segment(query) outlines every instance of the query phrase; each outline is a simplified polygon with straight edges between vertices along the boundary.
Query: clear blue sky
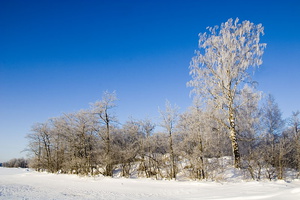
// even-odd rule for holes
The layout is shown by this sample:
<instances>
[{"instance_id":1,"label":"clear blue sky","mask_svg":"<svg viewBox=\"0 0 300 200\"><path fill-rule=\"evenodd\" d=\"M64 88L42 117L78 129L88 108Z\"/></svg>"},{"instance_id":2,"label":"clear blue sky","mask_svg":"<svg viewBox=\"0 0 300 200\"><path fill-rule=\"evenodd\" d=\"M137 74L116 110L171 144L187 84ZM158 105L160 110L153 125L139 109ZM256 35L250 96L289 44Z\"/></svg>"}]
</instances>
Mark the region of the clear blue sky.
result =
<instances>
[{"instance_id":1,"label":"clear blue sky","mask_svg":"<svg viewBox=\"0 0 300 200\"><path fill-rule=\"evenodd\" d=\"M265 35L261 38L267 45L261 68L257 71L254 77L260 84L258 89L274 95L285 117L290 116L291 112L300 109L300 4L299 0L270 1L258 0L244 1L214 0L216 1L199 0L165 1L161 0L87 1L62 1L0 0L0 162L16 157L27 156L19 152L26 148L27 141L25 137L35 122L44 122L49 118L88 108L90 103L100 99L104 90L116 90L119 100L116 113L122 123L130 116L138 119L148 117L155 120L159 116L157 107L164 107L166 99L180 106L182 112L193 102L189 97L190 88L186 88L186 82L190 80L188 67L197 45L199 32L204 32L206 27L216 25L236 17L256 23L262 23L265 28Z\"/></svg>"}]
</instances>

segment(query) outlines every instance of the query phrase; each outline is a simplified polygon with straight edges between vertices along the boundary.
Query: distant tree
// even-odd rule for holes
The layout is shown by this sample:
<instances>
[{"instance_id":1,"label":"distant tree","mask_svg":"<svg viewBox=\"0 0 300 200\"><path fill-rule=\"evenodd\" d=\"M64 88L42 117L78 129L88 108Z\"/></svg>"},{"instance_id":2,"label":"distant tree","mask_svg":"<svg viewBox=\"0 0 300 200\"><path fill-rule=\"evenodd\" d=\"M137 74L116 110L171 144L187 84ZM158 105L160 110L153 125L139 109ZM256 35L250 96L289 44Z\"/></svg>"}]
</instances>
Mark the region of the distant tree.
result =
<instances>
[{"instance_id":1,"label":"distant tree","mask_svg":"<svg viewBox=\"0 0 300 200\"><path fill-rule=\"evenodd\" d=\"M297 112L292 112L292 116L289 120L289 125L292 127L293 131L293 132L296 136L300 131L300 121L299 114L300 116L300 111L295 111Z\"/></svg>"},{"instance_id":2,"label":"distant tree","mask_svg":"<svg viewBox=\"0 0 300 200\"><path fill-rule=\"evenodd\" d=\"M96 144L97 141L96 136L97 135L96 128L96 123L95 116L88 110L81 110L75 113L65 114L64 116L70 126L69 127L70 132L68 129L62 129L66 132L65 136L69 144L69 151L70 149L69 155L70 159L64 164L71 169L76 171L76 173L85 174L93 173L93 170L96 166L96 153L97 155ZM58 133L56 137L57 138L63 139ZM56 146L64 146L67 144L58 144ZM62 147L58 148L58 152ZM56 125L59 127L59 124Z\"/></svg>"},{"instance_id":3,"label":"distant tree","mask_svg":"<svg viewBox=\"0 0 300 200\"><path fill-rule=\"evenodd\" d=\"M102 100L96 102L92 104L92 113L94 113L98 118L101 127L98 132L99 136L101 137L104 142L104 152L105 170L104 175L109 176L113 176L113 158L111 146L112 142L111 137L111 131L113 123L117 122L115 115L110 111L117 106L116 105L115 103L117 99L116 94L115 92L110 93L106 91L103 95Z\"/></svg>"},{"instance_id":4,"label":"distant tree","mask_svg":"<svg viewBox=\"0 0 300 200\"><path fill-rule=\"evenodd\" d=\"M282 117L282 113L272 94L268 94L266 101L263 105L262 110L262 116L261 121L264 131L264 142L265 146L262 154L267 162L271 167L276 168L278 172L279 178L282 178L282 172L283 168L282 163L284 158L284 154L287 154L281 146L282 145L281 138L285 123ZM274 173L276 172L271 172Z\"/></svg>"},{"instance_id":5,"label":"distant tree","mask_svg":"<svg viewBox=\"0 0 300 200\"><path fill-rule=\"evenodd\" d=\"M182 138L180 143L179 143L181 151L181 155L185 158L189 160L189 167L191 171L192 178L198 179L202 179L206 178L205 169L205 163L204 158L205 154L204 147L205 146L204 141L204 135L208 132L204 129L208 126L205 126L207 116L205 114L201 109L201 108L195 105L186 112L181 115L178 124L179 133Z\"/></svg>"},{"instance_id":6,"label":"distant tree","mask_svg":"<svg viewBox=\"0 0 300 200\"><path fill-rule=\"evenodd\" d=\"M35 131L31 131L33 132L29 134L25 137L28 139L28 146L27 150L31 156L32 158L29 165L30 165L31 168L35 168L38 171L44 168L45 169L43 165L42 167L42 151L43 149L42 144L42 140L40 135L39 132ZM33 128L32 128L33 130L35 129Z\"/></svg>"},{"instance_id":7,"label":"distant tree","mask_svg":"<svg viewBox=\"0 0 300 200\"><path fill-rule=\"evenodd\" d=\"M236 123L237 125L237 132L238 140L240 141L241 151L245 156L249 156L252 152L252 151L256 146L258 141L257 141L261 127L259 121L260 123L261 112L259 106L259 102L261 99L261 93L254 91L254 88L247 85L241 90L241 94L239 96L239 101L238 105L241 105L236 109L237 117Z\"/></svg>"},{"instance_id":8,"label":"distant tree","mask_svg":"<svg viewBox=\"0 0 300 200\"><path fill-rule=\"evenodd\" d=\"M4 165L3 166L3 167L16 168L27 168L28 166L28 160L27 160L23 158L15 158L13 159L12 159L6 162L0 164Z\"/></svg>"},{"instance_id":9,"label":"distant tree","mask_svg":"<svg viewBox=\"0 0 300 200\"><path fill-rule=\"evenodd\" d=\"M300 111L297 111L292 113L292 116L289 122L290 126L292 127L292 131L294 139L295 158L296 163L296 167L298 171L298 178L300 175L300 120L299 115L300 117Z\"/></svg>"},{"instance_id":10,"label":"distant tree","mask_svg":"<svg viewBox=\"0 0 300 200\"><path fill-rule=\"evenodd\" d=\"M132 119L128 121L127 121L117 133L114 138L114 148L115 154L118 160L116 161L120 164L122 171L122 176L129 177L131 174L132 166L133 164L136 160L140 150L139 142L142 138L142 134L140 130L140 126L138 121Z\"/></svg>"},{"instance_id":11,"label":"distant tree","mask_svg":"<svg viewBox=\"0 0 300 200\"><path fill-rule=\"evenodd\" d=\"M208 28L208 33L199 34L199 50L195 53L197 54L192 60L190 67L190 73L192 76L192 80L188 82L188 86L193 87L192 93L197 94L205 103L215 109L218 114L214 117L218 122L229 130L229 137L231 141L233 156L234 154L234 167L240 168L240 152L237 137L237 129L236 125L237 111L241 105L237 105L237 100L243 85L246 82L251 83L249 72L251 66L255 67L262 64L262 57L266 44L260 43L260 35L263 34L263 26L260 24L256 25L248 21L244 21L240 24L238 19L230 19L226 22L221 24L220 28L217 26ZM226 116L226 118L220 117L218 116Z\"/></svg>"},{"instance_id":12,"label":"distant tree","mask_svg":"<svg viewBox=\"0 0 300 200\"><path fill-rule=\"evenodd\" d=\"M36 141L34 141L34 143L39 144L37 152L39 155L38 159L36 162L38 168L42 169L46 169L50 172L54 172L53 154L52 150L53 140L53 136L49 123L49 121L48 121L44 123L37 123L33 126L32 131L32 132L28 137Z\"/></svg>"},{"instance_id":13,"label":"distant tree","mask_svg":"<svg viewBox=\"0 0 300 200\"><path fill-rule=\"evenodd\" d=\"M149 154L146 156L147 160L147 176L150 177L156 176L156 179L161 178L170 178L171 176L170 172L170 168L172 165L170 166L170 155L167 154L170 152L169 145L169 136L165 134L167 133L156 132L148 138L150 150L149 148ZM166 173L168 174L163 174Z\"/></svg>"},{"instance_id":14,"label":"distant tree","mask_svg":"<svg viewBox=\"0 0 300 200\"><path fill-rule=\"evenodd\" d=\"M138 122L140 130L141 134L142 132L142 136L143 137L139 138L139 144L140 148L139 153L141 161L139 165L139 173L142 172L149 178L153 174L152 171L153 167L152 164L151 159L150 159L154 149L152 144L153 144L152 136L155 128L155 124L149 119L148 118L141 120Z\"/></svg>"},{"instance_id":15,"label":"distant tree","mask_svg":"<svg viewBox=\"0 0 300 200\"><path fill-rule=\"evenodd\" d=\"M261 121L265 129L265 134L266 134L270 137L274 137L274 140L276 140L282 132L282 131L284 127L284 121L282 118L282 113L278 105L275 100L274 96L270 94L267 97L266 101L263 105L262 110L262 119Z\"/></svg>"},{"instance_id":16,"label":"distant tree","mask_svg":"<svg viewBox=\"0 0 300 200\"><path fill-rule=\"evenodd\" d=\"M260 142L261 134L260 136L261 130L260 121L261 117L261 113L259 105L260 100L262 95L258 92L255 91L253 87L248 87L247 85L241 90L241 94L239 96L239 105L241 105L237 111L237 135L242 156L243 160L243 168L246 168L254 180L259 180L261 177L261 168L262 164Z\"/></svg>"},{"instance_id":17,"label":"distant tree","mask_svg":"<svg viewBox=\"0 0 300 200\"><path fill-rule=\"evenodd\" d=\"M162 119L161 124L162 127L164 128L168 135L169 141L169 150L171 162L171 170L170 174L171 178L176 178L176 170L177 172L176 165L176 158L173 145L173 135L178 117L179 114L178 113L179 107L176 105L172 106L170 102L168 101L166 101L166 105L165 111L159 110Z\"/></svg>"}]
</instances>

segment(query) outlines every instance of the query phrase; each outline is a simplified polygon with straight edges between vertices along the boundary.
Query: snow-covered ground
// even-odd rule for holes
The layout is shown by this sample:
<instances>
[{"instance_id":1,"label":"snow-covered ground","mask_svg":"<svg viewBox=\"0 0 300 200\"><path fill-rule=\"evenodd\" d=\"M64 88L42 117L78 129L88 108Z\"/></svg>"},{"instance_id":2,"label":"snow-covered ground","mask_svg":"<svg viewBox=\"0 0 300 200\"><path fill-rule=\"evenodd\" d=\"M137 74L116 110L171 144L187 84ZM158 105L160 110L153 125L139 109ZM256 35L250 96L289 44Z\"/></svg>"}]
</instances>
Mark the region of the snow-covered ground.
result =
<instances>
[{"instance_id":1,"label":"snow-covered ground","mask_svg":"<svg viewBox=\"0 0 300 200\"><path fill-rule=\"evenodd\" d=\"M41 173L26 169L4 168L0 168L0 200L17 199L64 199L62 200L71 199L95 199L102 200L119 199L123 200L148 199L158 200L161 199L165 200L170 199L174 200L191 199L232 199L236 200L241 199L245 200L250 199L269 199L300 200L300 180L295 180L291 182L280 181L272 182L268 181L256 182L242 182L244 181L222 183L201 181L203 182L189 181L174 181L162 180L140 179L110 178L106 177L81 177L74 175L57 174Z\"/></svg>"}]
</instances>

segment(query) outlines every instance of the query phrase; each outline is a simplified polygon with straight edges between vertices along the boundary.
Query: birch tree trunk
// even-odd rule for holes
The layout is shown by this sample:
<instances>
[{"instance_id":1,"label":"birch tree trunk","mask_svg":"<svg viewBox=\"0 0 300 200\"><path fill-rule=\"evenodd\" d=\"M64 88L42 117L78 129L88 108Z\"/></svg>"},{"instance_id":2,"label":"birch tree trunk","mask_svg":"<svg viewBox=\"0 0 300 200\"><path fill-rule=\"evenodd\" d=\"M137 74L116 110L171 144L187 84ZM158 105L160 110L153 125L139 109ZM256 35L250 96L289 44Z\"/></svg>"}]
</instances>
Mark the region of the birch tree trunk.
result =
<instances>
[{"instance_id":1,"label":"birch tree trunk","mask_svg":"<svg viewBox=\"0 0 300 200\"><path fill-rule=\"evenodd\" d=\"M235 168L240 168L240 153L238 144L237 139L237 134L235 126L235 119L233 113L230 113L229 122L230 120L230 136L232 147L232 149L234 157L234 164Z\"/></svg>"}]
</instances>

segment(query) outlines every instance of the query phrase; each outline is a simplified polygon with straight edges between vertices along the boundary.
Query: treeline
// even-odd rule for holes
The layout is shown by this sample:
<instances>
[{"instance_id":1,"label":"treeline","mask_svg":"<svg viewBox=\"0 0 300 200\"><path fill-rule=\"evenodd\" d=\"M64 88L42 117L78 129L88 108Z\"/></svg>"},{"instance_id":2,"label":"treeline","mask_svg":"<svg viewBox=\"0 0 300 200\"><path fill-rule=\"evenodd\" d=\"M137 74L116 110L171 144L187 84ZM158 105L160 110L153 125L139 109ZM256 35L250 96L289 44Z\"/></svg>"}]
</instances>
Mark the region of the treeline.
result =
<instances>
[{"instance_id":1,"label":"treeline","mask_svg":"<svg viewBox=\"0 0 300 200\"><path fill-rule=\"evenodd\" d=\"M2 163L3 168L4 167L13 168L28 168L28 160L23 158L16 158L12 159L6 162Z\"/></svg>"},{"instance_id":2,"label":"treeline","mask_svg":"<svg viewBox=\"0 0 300 200\"><path fill-rule=\"evenodd\" d=\"M113 112L116 99L116 93L105 93L102 100L94 103L90 109L64 115L33 126L32 132L27 136L32 157L30 167L40 170L46 170L50 172L71 173L87 175L93 175L102 174L106 176L112 176L116 169L121 170L121 175L127 177L135 173L142 177L171 178L176 178L178 174L184 171L188 173L189 177L195 179L213 179L215 170L222 168L222 164L216 158L232 155L230 138L228 136L228 130L218 123L209 111L204 111L195 105L183 114L178 114L178 107L166 102L166 110L160 110L161 120L159 125L165 131L155 132L156 125L149 119L139 120L130 119L121 126ZM237 121L238 133L238 141L242 158L241 167L246 173L250 174L253 179L258 180L262 178L275 179L283 179L287 169L299 170L300 164L300 149L299 112L295 112L287 122L287 126L282 118L281 113L273 97L270 95L262 107L258 109L258 104L248 104L249 108L241 111Z\"/></svg>"},{"instance_id":3,"label":"treeline","mask_svg":"<svg viewBox=\"0 0 300 200\"><path fill-rule=\"evenodd\" d=\"M167 101L165 110L160 110L160 123L154 124L150 119L138 120L131 119L121 125L113 113L116 100L116 94L106 92L101 100L93 104L90 109L64 115L35 125L28 136L29 142L29 149L33 156L30 165L38 170L46 170L52 172L70 173L112 176L116 169L121 169L121 175L128 177L136 170L139 176L162 178L177 178L178 174L187 173L191 178L200 179L214 179L214 174L225 167L221 157L232 156L232 165L236 168L243 170L256 180L263 178L274 179L285 179L287 169L296 170L299 177L300 161L300 129L299 112L294 112L289 120L283 120L281 112L274 98L270 94L262 101L262 94L256 90L256 82L251 79L251 68L255 69L262 64L262 57L266 44L260 42L260 36L264 34L264 27L260 24L256 25L248 21L239 22L238 18L229 20L219 26L209 27L206 32L199 35L198 49L190 64L190 74L192 79L186 84L194 89L190 90L194 97L193 105L183 113L179 114L177 106L173 106ZM155 131L155 126L160 126L163 131L159 132Z\"/></svg>"}]
</instances>

